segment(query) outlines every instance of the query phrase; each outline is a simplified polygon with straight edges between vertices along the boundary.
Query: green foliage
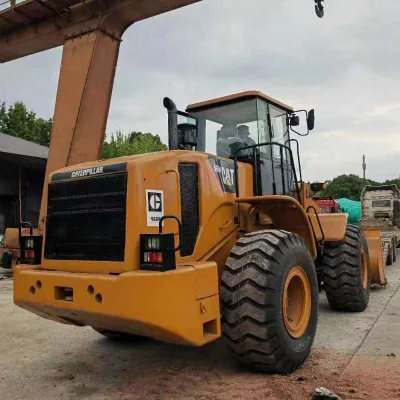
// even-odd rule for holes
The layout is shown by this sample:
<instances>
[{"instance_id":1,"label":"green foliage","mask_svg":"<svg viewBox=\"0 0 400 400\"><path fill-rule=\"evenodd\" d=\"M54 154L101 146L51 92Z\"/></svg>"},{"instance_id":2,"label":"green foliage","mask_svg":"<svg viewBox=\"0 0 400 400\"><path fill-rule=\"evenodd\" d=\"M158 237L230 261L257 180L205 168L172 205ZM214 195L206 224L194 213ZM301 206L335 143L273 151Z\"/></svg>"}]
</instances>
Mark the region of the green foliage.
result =
<instances>
[{"instance_id":1,"label":"green foliage","mask_svg":"<svg viewBox=\"0 0 400 400\"><path fill-rule=\"evenodd\" d=\"M353 200L359 201L362 189L366 185L378 185L381 183L365 179L353 174L348 175L341 175L335 178L328 183L326 190L322 192L322 196L332 196L337 199L342 198L347 198Z\"/></svg>"},{"instance_id":2,"label":"green foliage","mask_svg":"<svg viewBox=\"0 0 400 400\"><path fill-rule=\"evenodd\" d=\"M125 136L121 131L117 131L115 134L113 133L109 142L105 140L100 158L106 159L137 154L149 153L167 150L167 146L163 143L158 135L153 135L150 133L132 132Z\"/></svg>"},{"instance_id":3,"label":"green foliage","mask_svg":"<svg viewBox=\"0 0 400 400\"><path fill-rule=\"evenodd\" d=\"M0 132L4 133L5 129L5 118L6 120L7 111L6 106L4 102L0 103Z\"/></svg>"},{"instance_id":4,"label":"green foliage","mask_svg":"<svg viewBox=\"0 0 400 400\"><path fill-rule=\"evenodd\" d=\"M26 105L22 102L17 102L7 107L4 102L0 102L0 132L27 140L45 146L49 146L52 127L52 119L47 120L37 117L36 113L27 109ZM103 146L101 157L106 159L128 155L137 154L148 153L167 150L167 146L163 144L159 136L148 133L143 133L134 131L125 136L121 131L117 131L111 138L109 142L105 140Z\"/></svg>"},{"instance_id":5,"label":"green foliage","mask_svg":"<svg viewBox=\"0 0 400 400\"><path fill-rule=\"evenodd\" d=\"M17 102L7 107L4 102L0 104L0 132L34 142L41 145L49 146L52 127L52 119L45 120L45 119L37 117L36 113L31 110L29 111L23 102Z\"/></svg>"},{"instance_id":6,"label":"green foliage","mask_svg":"<svg viewBox=\"0 0 400 400\"><path fill-rule=\"evenodd\" d=\"M398 178L390 180L386 180L383 184L388 185L393 184L397 185L397 186L400 190L400 175Z\"/></svg>"}]
</instances>

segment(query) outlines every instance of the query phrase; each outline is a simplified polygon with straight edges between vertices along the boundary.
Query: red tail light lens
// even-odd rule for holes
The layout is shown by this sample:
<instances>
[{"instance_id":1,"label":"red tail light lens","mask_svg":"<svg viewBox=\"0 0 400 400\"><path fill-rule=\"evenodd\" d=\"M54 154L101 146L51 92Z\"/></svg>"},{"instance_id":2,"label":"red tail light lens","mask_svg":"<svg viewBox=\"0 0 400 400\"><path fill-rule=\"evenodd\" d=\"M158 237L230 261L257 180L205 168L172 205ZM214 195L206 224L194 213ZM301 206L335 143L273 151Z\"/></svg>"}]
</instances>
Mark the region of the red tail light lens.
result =
<instances>
[{"instance_id":1,"label":"red tail light lens","mask_svg":"<svg viewBox=\"0 0 400 400\"><path fill-rule=\"evenodd\" d=\"M25 259L33 259L35 258L35 254L34 250L25 250Z\"/></svg>"},{"instance_id":2,"label":"red tail light lens","mask_svg":"<svg viewBox=\"0 0 400 400\"><path fill-rule=\"evenodd\" d=\"M144 262L149 263L162 263L163 259L162 253L160 252L145 252L144 255Z\"/></svg>"},{"instance_id":3,"label":"red tail light lens","mask_svg":"<svg viewBox=\"0 0 400 400\"><path fill-rule=\"evenodd\" d=\"M144 234L140 235L140 269L144 270L157 271L162 272L172 270L176 268L175 259L174 234L169 233L167 234Z\"/></svg>"},{"instance_id":4,"label":"red tail light lens","mask_svg":"<svg viewBox=\"0 0 400 400\"><path fill-rule=\"evenodd\" d=\"M41 256L42 244L43 236L38 236L31 235L29 236L20 236L20 252L21 256L20 260L20 264L25 264L36 265L40 264L41 260Z\"/></svg>"}]
</instances>

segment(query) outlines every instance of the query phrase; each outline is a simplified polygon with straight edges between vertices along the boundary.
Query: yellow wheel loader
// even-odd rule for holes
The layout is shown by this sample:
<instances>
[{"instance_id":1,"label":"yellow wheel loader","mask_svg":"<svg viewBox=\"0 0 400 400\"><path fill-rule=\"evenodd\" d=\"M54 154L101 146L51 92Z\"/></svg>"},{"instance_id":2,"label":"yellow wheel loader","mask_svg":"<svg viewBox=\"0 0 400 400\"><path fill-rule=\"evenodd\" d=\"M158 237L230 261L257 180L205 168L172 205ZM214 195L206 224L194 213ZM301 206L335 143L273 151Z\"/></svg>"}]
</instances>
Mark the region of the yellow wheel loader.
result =
<instances>
[{"instance_id":1,"label":"yellow wheel loader","mask_svg":"<svg viewBox=\"0 0 400 400\"><path fill-rule=\"evenodd\" d=\"M318 286L324 280L330 305L338 309L361 311L368 305L370 275L368 251L364 237L357 227L347 227L347 214L322 214L302 181L298 143L289 133L307 135L314 127L314 110L296 112L290 107L259 92L245 92L187 106L186 112L178 111L172 100L165 98L164 104L168 111L169 151L104 160L71 166L51 173L47 178L48 190L42 201L46 210L44 236L21 236L21 264L15 268L14 300L17 305L48 319L78 326L89 326L108 337L129 337L139 340L143 337L184 345L201 346L224 336L230 349L241 362L260 371L286 374L294 371L304 362L310 352L317 328Z\"/></svg>"}]
</instances>

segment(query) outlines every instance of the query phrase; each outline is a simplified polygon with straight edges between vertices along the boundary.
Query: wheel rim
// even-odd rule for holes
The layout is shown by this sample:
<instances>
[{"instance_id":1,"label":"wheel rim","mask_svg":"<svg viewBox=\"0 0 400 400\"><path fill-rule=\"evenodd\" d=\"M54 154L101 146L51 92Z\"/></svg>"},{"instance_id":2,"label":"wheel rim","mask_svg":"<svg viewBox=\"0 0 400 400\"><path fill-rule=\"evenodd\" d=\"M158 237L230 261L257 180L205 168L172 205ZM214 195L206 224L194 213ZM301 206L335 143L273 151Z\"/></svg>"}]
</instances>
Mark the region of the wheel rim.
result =
<instances>
[{"instance_id":1,"label":"wheel rim","mask_svg":"<svg viewBox=\"0 0 400 400\"><path fill-rule=\"evenodd\" d=\"M361 277L363 290L365 290L367 289L368 281L368 267L367 260L364 247L363 249L362 247L361 256Z\"/></svg>"},{"instance_id":2,"label":"wheel rim","mask_svg":"<svg viewBox=\"0 0 400 400\"><path fill-rule=\"evenodd\" d=\"M306 330L310 319L311 311L311 290L308 278L304 270L299 266L295 266L290 271L285 280L283 296L283 316L286 329L289 335L294 338L300 338Z\"/></svg>"}]
</instances>

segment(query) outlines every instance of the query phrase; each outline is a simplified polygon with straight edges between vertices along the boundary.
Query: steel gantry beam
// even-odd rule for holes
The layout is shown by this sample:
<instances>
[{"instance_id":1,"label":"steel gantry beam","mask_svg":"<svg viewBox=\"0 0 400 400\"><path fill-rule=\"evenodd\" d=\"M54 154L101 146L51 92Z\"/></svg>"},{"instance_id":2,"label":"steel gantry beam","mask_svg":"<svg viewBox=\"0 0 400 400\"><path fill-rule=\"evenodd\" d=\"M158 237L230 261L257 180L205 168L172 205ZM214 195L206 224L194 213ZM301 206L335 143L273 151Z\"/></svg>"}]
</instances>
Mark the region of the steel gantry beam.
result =
<instances>
[{"instance_id":1,"label":"steel gantry beam","mask_svg":"<svg viewBox=\"0 0 400 400\"><path fill-rule=\"evenodd\" d=\"M100 28L117 37L121 36L124 30L135 22L182 7L202 0L46 0L28 0L0 12L0 62L7 62L31 54L50 49L64 44L66 39L72 36L78 35L86 31Z\"/></svg>"}]
</instances>

